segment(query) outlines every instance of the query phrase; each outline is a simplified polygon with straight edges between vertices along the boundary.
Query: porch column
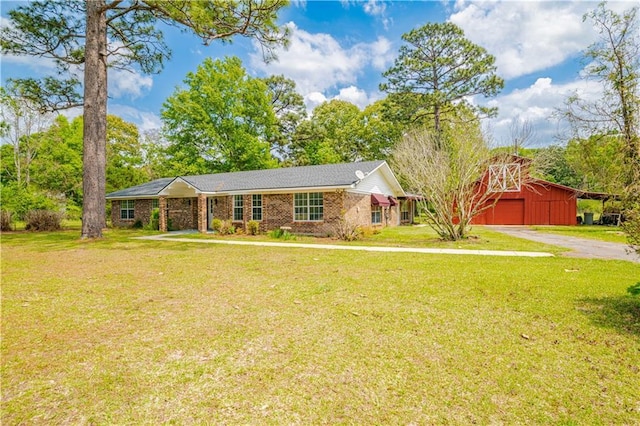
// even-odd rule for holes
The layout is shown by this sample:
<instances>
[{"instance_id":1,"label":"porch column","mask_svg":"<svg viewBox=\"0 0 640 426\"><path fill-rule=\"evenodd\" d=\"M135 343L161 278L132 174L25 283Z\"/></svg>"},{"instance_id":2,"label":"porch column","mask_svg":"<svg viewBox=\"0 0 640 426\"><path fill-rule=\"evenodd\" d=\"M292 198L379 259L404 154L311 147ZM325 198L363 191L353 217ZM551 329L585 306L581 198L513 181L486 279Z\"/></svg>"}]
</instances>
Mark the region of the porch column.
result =
<instances>
[{"instance_id":1,"label":"porch column","mask_svg":"<svg viewBox=\"0 0 640 426\"><path fill-rule=\"evenodd\" d=\"M167 232L167 201L165 196L160 196L159 199L159 228L160 232Z\"/></svg>"},{"instance_id":2,"label":"porch column","mask_svg":"<svg viewBox=\"0 0 640 426\"><path fill-rule=\"evenodd\" d=\"M201 233L207 233L207 196L204 194L198 194L197 203L198 230Z\"/></svg>"}]
</instances>

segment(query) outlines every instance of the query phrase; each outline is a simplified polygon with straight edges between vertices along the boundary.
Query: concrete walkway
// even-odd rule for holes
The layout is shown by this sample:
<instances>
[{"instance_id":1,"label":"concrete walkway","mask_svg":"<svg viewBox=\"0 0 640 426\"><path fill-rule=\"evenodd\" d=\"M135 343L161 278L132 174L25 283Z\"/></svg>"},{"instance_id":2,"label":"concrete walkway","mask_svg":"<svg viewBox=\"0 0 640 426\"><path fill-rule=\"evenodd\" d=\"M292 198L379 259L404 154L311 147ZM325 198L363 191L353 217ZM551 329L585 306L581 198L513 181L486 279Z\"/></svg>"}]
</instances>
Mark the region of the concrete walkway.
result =
<instances>
[{"instance_id":1,"label":"concrete walkway","mask_svg":"<svg viewBox=\"0 0 640 426\"><path fill-rule=\"evenodd\" d=\"M133 237L136 239L145 240L213 244L239 245L252 246L277 247L318 249L378 252L414 253L431 254L476 255L481 256L526 257L552 257L552 253L538 252L515 251L477 250L424 248L398 247L364 246L348 245L318 244L312 244L258 241L222 240L212 239L199 239L184 237L178 237L174 238L169 234L159 235L139 237Z\"/></svg>"},{"instance_id":2,"label":"concrete walkway","mask_svg":"<svg viewBox=\"0 0 640 426\"><path fill-rule=\"evenodd\" d=\"M564 253L563 256L584 258L626 260L631 262L640 263L640 256L629 251L629 247L625 244L601 241L541 232L536 231L527 227L517 226L486 226L489 228L504 233L508 235L557 246L566 248L572 250Z\"/></svg>"}]
</instances>

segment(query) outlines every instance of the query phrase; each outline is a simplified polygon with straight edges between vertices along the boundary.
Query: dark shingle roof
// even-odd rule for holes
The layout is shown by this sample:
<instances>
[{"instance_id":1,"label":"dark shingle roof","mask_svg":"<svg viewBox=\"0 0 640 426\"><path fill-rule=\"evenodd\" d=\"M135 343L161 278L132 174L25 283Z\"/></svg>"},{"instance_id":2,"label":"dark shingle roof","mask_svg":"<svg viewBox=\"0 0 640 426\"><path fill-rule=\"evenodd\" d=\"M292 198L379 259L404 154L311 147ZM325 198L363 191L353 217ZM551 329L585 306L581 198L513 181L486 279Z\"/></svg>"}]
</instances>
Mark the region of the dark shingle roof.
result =
<instances>
[{"instance_id":1,"label":"dark shingle roof","mask_svg":"<svg viewBox=\"0 0 640 426\"><path fill-rule=\"evenodd\" d=\"M107 198L119 198L132 197L155 196L175 178L160 178L147 183L116 191L111 193L107 194Z\"/></svg>"},{"instance_id":2,"label":"dark shingle roof","mask_svg":"<svg viewBox=\"0 0 640 426\"><path fill-rule=\"evenodd\" d=\"M180 178L204 193L262 190L326 187L339 187L348 186L359 180L355 173L358 169L366 175L382 165L385 161L369 161L365 162L320 165L225 173L190 176L184 176ZM108 194L107 198L139 197L145 195L154 196L173 180L172 178L164 178L130 188L125 189Z\"/></svg>"},{"instance_id":3,"label":"dark shingle roof","mask_svg":"<svg viewBox=\"0 0 640 426\"><path fill-rule=\"evenodd\" d=\"M203 192L224 192L254 190L270 190L284 188L300 188L346 186L350 185L358 180L355 174L356 170L360 170L365 174L369 173L381 165L384 161L369 161L371 162L350 163L308 166L227 173L193 176L186 176L181 178Z\"/></svg>"}]
</instances>

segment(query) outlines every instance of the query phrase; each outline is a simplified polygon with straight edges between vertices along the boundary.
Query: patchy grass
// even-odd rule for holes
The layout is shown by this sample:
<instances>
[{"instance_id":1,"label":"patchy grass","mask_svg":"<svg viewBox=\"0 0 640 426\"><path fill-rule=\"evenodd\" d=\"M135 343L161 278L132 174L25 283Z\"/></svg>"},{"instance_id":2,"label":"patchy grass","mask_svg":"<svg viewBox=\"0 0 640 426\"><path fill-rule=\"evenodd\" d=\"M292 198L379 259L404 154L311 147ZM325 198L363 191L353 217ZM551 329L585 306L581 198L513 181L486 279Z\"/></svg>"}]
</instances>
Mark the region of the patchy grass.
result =
<instances>
[{"instance_id":1,"label":"patchy grass","mask_svg":"<svg viewBox=\"0 0 640 426\"><path fill-rule=\"evenodd\" d=\"M309 244L332 244L378 246L407 247L445 248L455 248L479 250L500 250L539 251L557 254L567 250L553 246L510 236L481 226L474 227L469 238L454 242L442 241L431 228L424 226L400 226L381 229L379 233L372 234L359 240L348 242L332 238L326 238L299 235L295 235L295 240L290 242ZM167 238L217 239L236 239L252 241L283 241L274 238L270 238L268 234L261 234L253 236L245 234L224 235L216 234L205 234L191 233L186 235L180 234L169 234Z\"/></svg>"},{"instance_id":2,"label":"patchy grass","mask_svg":"<svg viewBox=\"0 0 640 426\"><path fill-rule=\"evenodd\" d=\"M316 424L320 423L381 424L638 424L640 420L640 299L627 296L625 289L640 277L640 266L628 262L557 258L536 259L324 251L156 242L127 239L133 231L112 230L100 242L79 241L77 232L43 234L11 233L2 235L2 424L160 424Z\"/></svg>"},{"instance_id":3,"label":"patchy grass","mask_svg":"<svg viewBox=\"0 0 640 426\"><path fill-rule=\"evenodd\" d=\"M620 227L596 225L579 225L577 226L532 226L531 228L537 231L542 232L564 235L580 238L584 238L608 242L627 243L627 237Z\"/></svg>"}]
</instances>

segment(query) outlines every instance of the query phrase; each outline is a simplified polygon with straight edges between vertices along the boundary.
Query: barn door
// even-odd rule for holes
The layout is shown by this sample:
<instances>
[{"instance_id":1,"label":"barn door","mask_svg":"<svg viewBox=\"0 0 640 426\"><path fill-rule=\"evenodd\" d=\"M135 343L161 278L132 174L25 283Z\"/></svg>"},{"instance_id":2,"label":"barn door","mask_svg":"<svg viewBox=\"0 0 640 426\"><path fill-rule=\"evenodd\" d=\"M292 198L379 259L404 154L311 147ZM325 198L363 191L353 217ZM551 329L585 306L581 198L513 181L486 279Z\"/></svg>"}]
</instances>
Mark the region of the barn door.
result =
<instances>
[{"instance_id":1,"label":"barn door","mask_svg":"<svg viewBox=\"0 0 640 426\"><path fill-rule=\"evenodd\" d=\"M532 224L539 225L551 225L551 201L538 201L533 203L532 202L533 210L533 217Z\"/></svg>"}]
</instances>

